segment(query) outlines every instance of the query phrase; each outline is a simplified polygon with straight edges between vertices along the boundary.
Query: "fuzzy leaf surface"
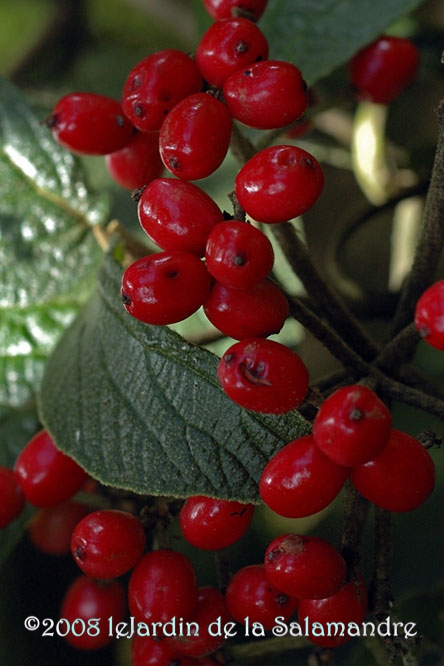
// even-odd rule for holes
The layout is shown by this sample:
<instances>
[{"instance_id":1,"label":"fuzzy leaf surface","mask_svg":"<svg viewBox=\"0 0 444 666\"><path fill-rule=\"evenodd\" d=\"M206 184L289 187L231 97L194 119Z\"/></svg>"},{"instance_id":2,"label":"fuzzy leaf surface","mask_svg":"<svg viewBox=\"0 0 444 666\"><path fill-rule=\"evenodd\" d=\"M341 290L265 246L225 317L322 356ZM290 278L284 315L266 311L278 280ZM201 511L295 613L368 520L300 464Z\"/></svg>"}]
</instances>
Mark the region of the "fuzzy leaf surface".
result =
<instances>
[{"instance_id":1,"label":"fuzzy leaf surface","mask_svg":"<svg viewBox=\"0 0 444 666\"><path fill-rule=\"evenodd\" d=\"M261 471L271 455L289 441L309 431L309 424L296 412L281 418L254 414L238 407L225 396L216 379L217 356L189 343L168 328L145 325L132 318L122 306L119 295L122 270L119 264L109 256L100 271L98 291L63 337L48 361L40 392L40 416L60 448L77 460L90 474L105 484L143 494L182 497L198 494L249 501L258 501L257 484Z\"/></svg>"}]
</instances>

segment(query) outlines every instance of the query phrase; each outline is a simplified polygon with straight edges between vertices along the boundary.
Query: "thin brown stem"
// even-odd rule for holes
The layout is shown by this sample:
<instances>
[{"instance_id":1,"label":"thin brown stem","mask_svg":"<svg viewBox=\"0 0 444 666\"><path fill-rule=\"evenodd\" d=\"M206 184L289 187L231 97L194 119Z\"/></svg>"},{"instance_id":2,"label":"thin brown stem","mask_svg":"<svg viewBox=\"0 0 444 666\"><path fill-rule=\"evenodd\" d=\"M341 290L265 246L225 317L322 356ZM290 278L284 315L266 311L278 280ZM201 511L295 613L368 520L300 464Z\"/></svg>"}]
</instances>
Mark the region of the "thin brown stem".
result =
<instances>
[{"instance_id":1,"label":"thin brown stem","mask_svg":"<svg viewBox=\"0 0 444 666\"><path fill-rule=\"evenodd\" d=\"M350 573L359 564L360 558L360 549L363 531L367 520L369 508L369 502L359 494L349 481L346 483L344 495L341 534L341 552L347 563Z\"/></svg>"}]
</instances>

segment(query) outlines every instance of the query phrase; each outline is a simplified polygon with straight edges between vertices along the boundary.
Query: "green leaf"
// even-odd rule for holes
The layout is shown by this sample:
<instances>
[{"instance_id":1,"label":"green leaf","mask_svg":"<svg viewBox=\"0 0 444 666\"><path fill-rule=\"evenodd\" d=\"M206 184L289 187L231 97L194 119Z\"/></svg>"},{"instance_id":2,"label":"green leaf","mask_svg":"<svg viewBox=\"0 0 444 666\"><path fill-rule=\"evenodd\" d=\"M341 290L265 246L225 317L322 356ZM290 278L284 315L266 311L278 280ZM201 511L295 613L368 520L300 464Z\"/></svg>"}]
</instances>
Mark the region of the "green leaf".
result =
<instances>
[{"instance_id":1,"label":"green leaf","mask_svg":"<svg viewBox=\"0 0 444 666\"><path fill-rule=\"evenodd\" d=\"M0 404L18 406L29 399L41 377L45 359L59 336L89 294L102 253L92 234L92 226L103 221L108 211L108 201L92 193L86 185L78 160L55 143L51 134L17 90L0 78L0 279L2 287L0 301Z\"/></svg>"},{"instance_id":2,"label":"green leaf","mask_svg":"<svg viewBox=\"0 0 444 666\"><path fill-rule=\"evenodd\" d=\"M198 494L249 501L258 501L257 481L269 457L287 442L309 431L309 424L297 413L281 417L268 417L247 412L231 402L220 388L216 378L217 356L189 343L168 328L144 325L127 315L119 299L121 267L108 256L99 274L98 291L65 335L48 361L39 396L40 416L60 448L77 460L91 475L106 484L144 494L182 497Z\"/></svg>"},{"instance_id":3,"label":"green leaf","mask_svg":"<svg viewBox=\"0 0 444 666\"><path fill-rule=\"evenodd\" d=\"M290 61L300 68L308 84L312 85L317 81L348 61L354 53L382 33L396 20L405 15L420 4L420 0L315 0L275 0L269 4L260 22L260 26L266 35L270 45L270 57Z\"/></svg>"}]
</instances>

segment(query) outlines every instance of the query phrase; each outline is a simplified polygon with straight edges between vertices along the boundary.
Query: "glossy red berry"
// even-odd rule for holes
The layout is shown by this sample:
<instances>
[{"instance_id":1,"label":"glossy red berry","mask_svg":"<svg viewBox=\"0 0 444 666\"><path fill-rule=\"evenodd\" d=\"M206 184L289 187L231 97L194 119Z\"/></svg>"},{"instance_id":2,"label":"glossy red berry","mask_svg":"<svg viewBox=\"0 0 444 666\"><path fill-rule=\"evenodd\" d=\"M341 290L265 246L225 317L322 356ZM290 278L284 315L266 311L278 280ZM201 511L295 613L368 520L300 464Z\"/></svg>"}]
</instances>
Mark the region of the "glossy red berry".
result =
<instances>
[{"instance_id":1,"label":"glossy red berry","mask_svg":"<svg viewBox=\"0 0 444 666\"><path fill-rule=\"evenodd\" d=\"M302 402L307 392L309 380L307 368L299 356L287 347L277 342L260 338L251 338L234 344L223 354L218 367L218 378L223 389L230 399L244 408L260 413L283 414L295 408Z\"/></svg>"},{"instance_id":2,"label":"glossy red berry","mask_svg":"<svg viewBox=\"0 0 444 666\"><path fill-rule=\"evenodd\" d=\"M244 18L225 18L216 21L203 35L196 49L196 63L204 79L212 86L221 89L227 78L237 70L242 69L259 60L267 59L269 49L267 39L259 27L249 20Z\"/></svg>"},{"instance_id":3,"label":"glossy red berry","mask_svg":"<svg viewBox=\"0 0 444 666\"><path fill-rule=\"evenodd\" d=\"M415 45L407 39L393 36L382 36L358 52L350 62L349 71L351 86L358 100L365 100L377 103L388 104L401 94L404 89L412 83L415 78L418 69L420 57L419 52Z\"/></svg>"},{"instance_id":4,"label":"glossy red berry","mask_svg":"<svg viewBox=\"0 0 444 666\"><path fill-rule=\"evenodd\" d=\"M285 446L273 456L264 469L260 479L259 486L260 495L267 506L279 515L290 518L299 518L311 515L325 508L334 500L341 490L348 476L348 469L335 464L323 454L319 450L316 446L312 435L307 435L294 440Z\"/></svg>"},{"instance_id":5,"label":"glossy red berry","mask_svg":"<svg viewBox=\"0 0 444 666\"><path fill-rule=\"evenodd\" d=\"M205 255L207 268L211 275L219 282L228 287L238 289L248 289L264 279L272 269L274 261L274 252L270 241L263 232L250 224L234 220L221 222L213 228L207 239Z\"/></svg>"},{"instance_id":6,"label":"glossy red berry","mask_svg":"<svg viewBox=\"0 0 444 666\"><path fill-rule=\"evenodd\" d=\"M160 639L150 636L141 635L136 633L131 642L131 666L196 666L196 662L186 657L177 655L178 654L165 638Z\"/></svg>"},{"instance_id":7,"label":"glossy red berry","mask_svg":"<svg viewBox=\"0 0 444 666\"><path fill-rule=\"evenodd\" d=\"M86 472L71 458L55 447L54 441L46 430L42 430L33 437L26 445L17 458L14 468L15 479L29 503L37 507L53 506L73 496L80 488L87 477Z\"/></svg>"},{"instance_id":8,"label":"glossy red berry","mask_svg":"<svg viewBox=\"0 0 444 666\"><path fill-rule=\"evenodd\" d=\"M189 559L180 552L163 549L145 553L138 562L131 575L128 590L128 601L131 614L135 617L137 622L158 622L165 623L174 617L186 619L193 613L197 602L197 584L194 569Z\"/></svg>"},{"instance_id":9,"label":"glossy red berry","mask_svg":"<svg viewBox=\"0 0 444 666\"><path fill-rule=\"evenodd\" d=\"M187 621L190 628L183 636L178 635L167 638L168 643L177 653L193 657L200 657L210 654L222 646L226 640L223 631L223 627L232 620L227 608L225 599L221 592L213 587L207 586L199 588L196 608ZM220 632L217 627L222 627Z\"/></svg>"},{"instance_id":10,"label":"glossy red berry","mask_svg":"<svg viewBox=\"0 0 444 666\"><path fill-rule=\"evenodd\" d=\"M267 580L275 587L293 597L316 599L328 597L337 592L345 582L347 571L345 560L334 546L324 539L312 536L295 534L284 534L274 539L269 545L266 551L264 563Z\"/></svg>"},{"instance_id":11,"label":"glossy red berry","mask_svg":"<svg viewBox=\"0 0 444 666\"><path fill-rule=\"evenodd\" d=\"M118 510L99 510L91 513L82 519L75 528L71 540L71 552L76 563L85 574L95 579L106 579L117 578L133 568L142 555L145 547L145 533L141 521L130 513Z\"/></svg>"},{"instance_id":12,"label":"glossy red berry","mask_svg":"<svg viewBox=\"0 0 444 666\"><path fill-rule=\"evenodd\" d=\"M166 168L176 176L185 180L197 180L210 176L220 165L228 152L232 129L232 118L226 106L209 93L197 93L189 96L176 105L164 122L160 131L159 146L161 158Z\"/></svg>"},{"instance_id":13,"label":"glossy red berry","mask_svg":"<svg viewBox=\"0 0 444 666\"><path fill-rule=\"evenodd\" d=\"M89 510L88 506L79 502L68 500L57 505L40 509L32 518L28 526L28 533L31 543L40 551L47 554L59 556L70 553L71 540L72 534L77 524L88 514Z\"/></svg>"},{"instance_id":14,"label":"glossy red berry","mask_svg":"<svg viewBox=\"0 0 444 666\"><path fill-rule=\"evenodd\" d=\"M183 250L200 256L204 255L208 235L215 225L223 221L223 215L218 206L209 195L193 183L173 178L158 178L147 185L141 194L138 204L138 215L141 226L148 235L161 249L169 251L178 250Z\"/></svg>"},{"instance_id":15,"label":"glossy red berry","mask_svg":"<svg viewBox=\"0 0 444 666\"><path fill-rule=\"evenodd\" d=\"M433 461L427 450L414 438L406 433L393 429L387 444L381 453L371 461L353 468L350 473L351 481L360 494L376 505L389 511L402 512L413 510L423 504L433 491L435 482L435 469Z\"/></svg>"},{"instance_id":16,"label":"glossy red berry","mask_svg":"<svg viewBox=\"0 0 444 666\"><path fill-rule=\"evenodd\" d=\"M233 289L217 282L213 286L209 295L204 304L204 311L210 322L225 335L238 340L255 337L265 337L279 332L289 314L289 307L287 299L276 285L268 280L264 280L247 289Z\"/></svg>"},{"instance_id":17,"label":"glossy red berry","mask_svg":"<svg viewBox=\"0 0 444 666\"><path fill-rule=\"evenodd\" d=\"M217 499L204 496L193 496L186 500L180 512L179 521L182 533L185 539L195 547L205 550L216 550L228 547L240 539L249 527L254 513L254 505L241 503L236 501Z\"/></svg>"},{"instance_id":18,"label":"glossy red berry","mask_svg":"<svg viewBox=\"0 0 444 666\"><path fill-rule=\"evenodd\" d=\"M105 161L106 168L115 182L125 189L132 190L140 188L156 178L160 177L164 170L164 166L161 160L159 150L159 132L153 131L151 132L138 132L127 146L106 156Z\"/></svg>"},{"instance_id":19,"label":"glossy red berry","mask_svg":"<svg viewBox=\"0 0 444 666\"><path fill-rule=\"evenodd\" d=\"M260 18L264 11L268 3L268 0L203 0L203 4L206 10L212 18L216 19L229 18L233 17L233 12L238 11L245 12L251 15L256 21Z\"/></svg>"},{"instance_id":20,"label":"glossy red berry","mask_svg":"<svg viewBox=\"0 0 444 666\"><path fill-rule=\"evenodd\" d=\"M296 146L286 145L278 145L261 150L242 167L235 180L235 192L241 206L253 219L270 224L282 222L296 217L303 214L315 204L322 192L324 181L323 172L318 162L310 153Z\"/></svg>"},{"instance_id":21,"label":"glossy red berry","mask_svg":"<svg viewBox=\"0 0 444 666\"><path fill-rule=\"evenodd\" d=\"M240 623L245 623L248 617L250 626L255 622L260 622L266 631L275 625L275 618L279 616L287 620L292 616L298 606L298 600L289 596L278 590L269 583L265 575L265 569L261 563L244 567L237 571L231 579L226 591L226 601L228 609L235 620Z\"/></svg>"},{"instance_id":22,"label":"glossy red berry","mask_svg":"<svg viewBox=\"0 0 444 666\"><path fill-rule=\"evenodd\" d=\"M126 309L133 317L149 324L164 325L180 321L188 317L201 306L209 294L211 282L210 277L203 262L196 256L187 252L176 251L156 253L137 260L126 269L122 278L121 294L123 303Z\"/></svg>"},{"instance_id":23,"label":"glossy red berry","mask_svg":"<svg viewBox=\"0 0 444 666\"><path fill-rule=\"evenodd\" d=\"M356 384L342 387L329 396L322 404L313 424L313 432L315 443L322 452L337 464L352 467L369 461L376 457L385 447L391 432L391 414L387 407L372 390L365 386Z\"/></svg>"},{"instance_id":24,"label":"glossy red berry","mask_svg":"<svg viewBox=\"0 0 444 666\"><path fill-rule=\"evenodd\" d=\"M307 86L299 69L290 63L284 61L264 60L252 64L246 68L234 72L225 82L223 88L225 101L232 116L246 125L258 129L268 129L281 128L295 121L303 115L307 108L308 104Z\"/></svg>"},{"instance_id":25,"label":"glossy red berry","mask_svg":"<svg viewBox=\"0 0 444 666\"><path fill-rule=\"evenodd\" d=\"M134 128L130 121L124 116L120 103L116 100L105 96L92 93L77 92L67 94L58 101L46 122L57 142L66 149L80 154L105 155L121 149L129 143L133 136Z\"/></svg>"},{"instance_id":26,"label":"glossy red berry","mask_svg":"<svg viewBox=\"0 0 444 666\"><path fill-rule=\"evenodd\" d=\"M444 280L440 280L429 287L425 290L418 300L415 308L414 321L417 329L423 340L431 346L439 350L444 350Z\"/></svg>"},{"instance_id":27,"label":"glossy red berry","mask_svg":"<svg viewBox=\"0 0 444 666\"><path fill-rule=\"evenodd\" d=\"M0 466L0 530L6 527L18 517L24 508L25 504L25 498L21 489L16 480L13 470L4 466Z\"/></svg>"},{"instance_id":28,"label":"glossy red berry","mask_svg":"<svg viewBox=\"0 0 444 666\"><path fill-rule=\"evenodd\" d=\"M119 581L96 581L85 576L81 575L72 582L65 593L62 604L58 626L66 641L75 648L85 650L94 650L103 648L113 642L114 636L107 631L109 618L112 618L113 626L124 620L126 608L125 589ZM66 620L66 624L61 620Z\"/></svg>"},{"instance_id":29,"label":"glossy red berry","mask_svg":"<svg viewBox=\"0 0 444 666\"><path fill-rule=\"evenodd\" d=\"M367 587L362 577L358 576L356 580L349 581L333 595L324 599L301 599L298 608L298 615L299 623L305 627L306 622L309 629L308 636L312 643L324 648L334 648L347 642L352 638L348 630L351 623L359 626L364 620L367 610L368 600Z\"/></svg>"},{"instance_id":30,"label":"glossy red berry","mask_svg":"<svg viewBox=\"0 0 444 666\"><path fill-rule=\"evenodd\" d=\"M128 75L123 89L122 102L122 108L125 114L138 129L142 131L159 130L166 116L176 104L186 97L202 89L203 83L200 73L195 63L188 55L177 49L166 49L151 54L135 65Z\"/></svg>"}]
</instances>

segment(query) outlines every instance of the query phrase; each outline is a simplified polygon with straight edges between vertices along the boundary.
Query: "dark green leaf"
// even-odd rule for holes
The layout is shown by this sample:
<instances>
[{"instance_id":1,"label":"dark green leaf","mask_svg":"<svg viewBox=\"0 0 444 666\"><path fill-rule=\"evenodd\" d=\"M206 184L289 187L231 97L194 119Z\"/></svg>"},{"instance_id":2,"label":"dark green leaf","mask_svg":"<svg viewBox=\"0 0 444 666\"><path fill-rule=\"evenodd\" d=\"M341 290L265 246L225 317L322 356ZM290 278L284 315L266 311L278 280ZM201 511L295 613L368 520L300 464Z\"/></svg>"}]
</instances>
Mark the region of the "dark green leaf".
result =
<instances>
[{"instance_id":1,"label":"dark green leaf","mask_svg":"<svg viewBox=\"0 0 444 666\"><path fill-rule=\"evenodd\" d=\"M348 61L355 52L375 38L390 26L393 22L421 4L419 0L272 0L260 21L260 26L266 35L270 45L270 57L290 61L300 68L307 82L311 85Z\"/></svg>"},{"instance_id":2,"label":"dark green leaf","mask_svg":"<svg viewBox=\"0 0 444 666\"><path fill-rule=\"evenodd\" d=\"M167 328L144 325L130 317L123 308L119 298L121 267L109 257L100 271L98 292L65 335L48 361L40 392L40 415L60 447L103 483L144 494L182 496L199 493L248 501L257 501L257 481L268 458L286 442L309 430L308 423L297 414L280 417L265 417L242 410L226 398L216 379L217 356L190 344Z\"/></svg>"},{"instance_id":3,"label":"dark green leaf","mask_svg":"<svg viewBox=\"0 0 444 666\"><path fill-rule=\"evenodd\" d=\"M91 231L92 225L103 222L109 204L102 198L92 194L85 183L78 160L55 143L49 131L18 92L5 81L0 80L0 279L2 287L0 301L0 404L16 406L25 402L33 392L41 376L44 361L55 341L90 292L101 253Z\"/></svg>"}]
</instances>

